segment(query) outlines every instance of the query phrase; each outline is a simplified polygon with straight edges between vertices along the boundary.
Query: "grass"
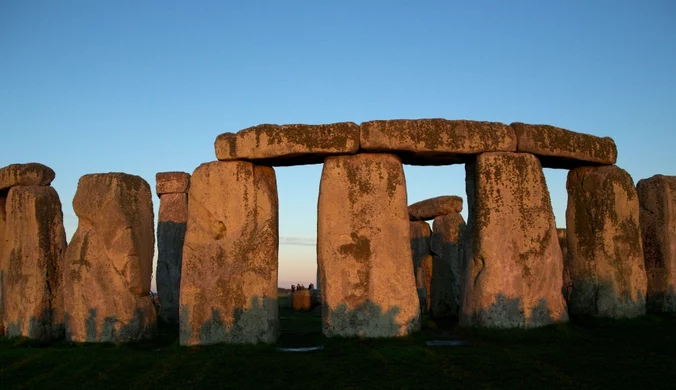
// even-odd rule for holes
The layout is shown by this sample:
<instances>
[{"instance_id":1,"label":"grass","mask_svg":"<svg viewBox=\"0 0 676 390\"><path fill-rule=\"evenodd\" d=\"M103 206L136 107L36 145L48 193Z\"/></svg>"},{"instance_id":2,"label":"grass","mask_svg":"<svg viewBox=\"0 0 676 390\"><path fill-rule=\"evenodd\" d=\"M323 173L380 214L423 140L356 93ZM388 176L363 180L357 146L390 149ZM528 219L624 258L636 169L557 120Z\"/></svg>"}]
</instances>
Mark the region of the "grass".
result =
<instances>
[{"instance_id":1,"label":"grass","mask_svg":"<svg viewBox=\"0 0 676 390\"><path fill-rule=\"evenodd\" d=\"M237 388L242 389L257 388L311 389L320 388L426 388L672 388L676 382L676 318L648 316L632 320L605 321L591 320L530 330L496 330L458 329L450 322L436 323L427 319L421 333L397 339L326 339L320 334L321 317L308 313L294 313L282 306L280 310L282 336L277 345L242 346L225 345L185 348L178 345L175 330L162 327L161 337L153 342L130 345L89 345L61 342L42 344L24 339L0 339L0 389L41 388ZM457 339L468 341L468 345L453 347L427 347L424 340ZM276 352L276 347L312 346L323 345L324 350L305 353Z\"/></svg>"}]
</instances>

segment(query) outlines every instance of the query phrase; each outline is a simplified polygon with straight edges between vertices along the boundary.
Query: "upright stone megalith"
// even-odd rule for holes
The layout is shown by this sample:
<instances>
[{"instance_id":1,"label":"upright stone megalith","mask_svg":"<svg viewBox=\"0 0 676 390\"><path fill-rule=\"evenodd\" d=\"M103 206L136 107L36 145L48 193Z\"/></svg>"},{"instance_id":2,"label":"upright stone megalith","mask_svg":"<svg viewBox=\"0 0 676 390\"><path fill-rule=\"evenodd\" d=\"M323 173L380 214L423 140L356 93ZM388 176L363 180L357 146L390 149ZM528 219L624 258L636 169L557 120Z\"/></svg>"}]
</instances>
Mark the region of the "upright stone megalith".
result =
<instances>
[{"instance_id":1,"label":"upright stone megalith","mask_svg":"<svg viewBox=\"0 0 676 390\"><path fill-rule=\"evenodd\" d=\"M425 311L429 308L429 301L428 297L431 286L431 281L432 259L430 242L432 233L429 224L424 221L410 221L410 229L411 239L410 237L414 273L416 280L416 286L421 306Z\"/></svg>"},{"instance_id":2,"label":"upright stone megalith","mask_svg":"<svg viewBox=\"0 0 676 390\"><path fill-rule=\"evenodd\" d=\"M561 292L562 256L557 237L555 222L548 190L540 163L534 155L520 153L498 153L477 154L474 161L466 165L466 177L469 212L467 252L467 267L463 280L464 294L459 324L466 326L499 327L536 327L566 321L568 316Z\"/></svg>"},{"instance_id":3,"label":"upright stone megalith","mask_svg":"<svg viewBox=\"0 0 676 390\"><path fill-rule=\"evenodd\" d=\"M4 274L2 270L3 249L4 247L5 239L6 213L5 208L6 198L0 194L0 337L5 335L4 321L3 320L4 314L3 306L4 302L3 295L3 282Z\"/></svg>"},{"instance_id":4,"label":"upright stone megalith","mask_svg":"<svg viewBox=\"0 0 676 390\"><path fill-rule=\"evenodd\" d=\"M559 242L562 252L563 262L562 289L562 293L566 302L569 303L570 296L572 289L572 283L570 273L570 256L568 255L567 232L565 228L558 228L557 233Z\"/></svg>"},{"instance_id":5,"label":"upright stone megalith","mask_svg":"<svg viewBox=\"0 0 676 390\"><path fill-rule=\"evenodd\" d=\"M137 341L152 338L156 333L156 313L150 295L154 242L153 210L150 187L142 177L122 173L87 174L80 178L72 206L79 219L78 226L71 240L65 255L65 287L66 339L77 342L112 342L119 343Z\"/></svg>"},{"instance_id":6,"label":"upright stone megalith","mask_svg":"<svg viewBox=\"0 0 676 390\"><path fill-rule=\"evenodd\" d=\"M420 311L413 271L411 266L410 225L408 216L406 187L402 163L398 157L388 154L359 154L351 156L330 157L325 160L321 180L318 207L318 261L320 268L323 308L323 332L327 337L336 336L390 337L406 335L420 328Z\"/></svg>"},{"instance_id":7,"label":"upright stone megalith","mask_svg":"<svg viewBox=\"0 0 676 390\"><path fill-rule=\"evenodd\" d=\"M676 313L676 176L655 175L651 178L640 180L637 185L640 208L640 224L642 232L642 240L647 279L647 310L656 313Z\"/></svg>"},{"instance_id":8,"label":"upright stone megalith","mask_svg":"<svg viewBox=\"0 0 676 390\"><path fill-rule=\"evenodd\" d=\"M466 225L462 216L457 211L446 215L435 217L433 224L433 231L431 241L431 250L433 258L433 271L431 279L430 308L430 315L435 318L446 317L458 317L462 294L461 286L464 268L463 259L463 248Z\"/></svg>"},{"instance_id":9,"label":"upright stone megalith","mask_svg":"<svg viewBox=\"0 0 676 390\"><path fill-rule=\"evenodd\" d=\"M51 187L32 185L25 186L19 185L9 189L7 199L0 200L0 205L5 211L0 213L0 219L5 219L0 225L0 266L1 308L6 337L20 336L42 340L57 339L63 337L64 313L62 289L63 258L66 247L66 240L61 205L57 192Z\"/></svg>"},{"instance_id":10,"label":"upright stone megalith","mask_svg":"<svg viewBox=\"0 0 676 390\"><path fill-rule=\"evenodd\" d=\"M161 172L156 175L156 192L160 198L159 217L157 230L158 250L158 256L156 276L157 291L161 307L160 316L165 323L172 324L179 324L179 303L182 257L188 213L188 197L187 193L189 186L190 175L183 172Z\"/></svg>"},{"instance_id":11,"label":"upright stone megalith","mask_svg":"<svg viewBox=\"0 0 676 390\"><path fill-rule=\"evenodd\" d=\"M603 166L601 167L582 167L571 170L568 175L567 182L568 202L566 214L568 250L570 258L570 272L572 284L569 306L570 315L617 318L643 315L646 310L646 296L647 284L639 222L639 203L636 189L629 174L617 166Z\"/></svg>"},{"instance_id":12,"label":"upright stone megalith","mask_svg":"<svg viewBox=\"0 0 676 390\"><path fill-rule=\"evenodd\" d=\"M188 227L184 242L180 300L180 345L199 345L221 343L271 343L276 341L279 329L277 293L278 261L278 202L275 172L273 168L242 161L208 162L199 166L192 175L189 193Z\"/></svg>"}]
</instances>

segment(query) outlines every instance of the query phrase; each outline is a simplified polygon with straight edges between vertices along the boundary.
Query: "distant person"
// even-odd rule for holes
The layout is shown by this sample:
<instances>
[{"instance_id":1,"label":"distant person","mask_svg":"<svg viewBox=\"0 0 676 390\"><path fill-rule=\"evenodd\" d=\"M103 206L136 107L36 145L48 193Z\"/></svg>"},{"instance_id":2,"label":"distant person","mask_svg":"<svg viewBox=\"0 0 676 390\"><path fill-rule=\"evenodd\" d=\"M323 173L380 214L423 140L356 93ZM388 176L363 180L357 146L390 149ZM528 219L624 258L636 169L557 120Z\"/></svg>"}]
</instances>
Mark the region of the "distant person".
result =
<instances>
[{"instance_id":1,"label":"distant person","mask_svg":"<svg viewBox=\"0 0 676 390\"><path fill-rule=\"evenodd\" d=\"M299 291L301 290L301 285L298 283L296 287L296 290Z\"/></svg>"},{"instance_id":2,"label":"distant person","mask_svg":"<svg viewBox=\"0 0 676 390\"><path fill-rule=\"evenodd\" d=\"M313 290L314 288L314 286L311 282L308 287L309 290Z\"/></svg>"},{"instance_id":3,"label":"distant person","mask_svg":"<svg viewBox=\"0 0 676 390\"><path fill-rule=\"evenodd\" d=\"M296 287L293 285L292 284L291 289L292 293L295 292Z\"/></svg>"}]
</instances>

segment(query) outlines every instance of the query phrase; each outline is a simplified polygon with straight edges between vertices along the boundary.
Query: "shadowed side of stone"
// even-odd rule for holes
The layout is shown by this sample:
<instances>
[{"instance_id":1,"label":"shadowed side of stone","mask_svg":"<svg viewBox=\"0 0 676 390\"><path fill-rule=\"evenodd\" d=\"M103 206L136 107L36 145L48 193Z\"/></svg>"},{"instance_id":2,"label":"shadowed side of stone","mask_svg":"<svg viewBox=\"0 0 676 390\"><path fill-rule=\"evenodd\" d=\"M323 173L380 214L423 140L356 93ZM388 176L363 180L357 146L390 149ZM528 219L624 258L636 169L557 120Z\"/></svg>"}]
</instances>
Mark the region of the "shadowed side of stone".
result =
<instances>
[{"instance_id":1,"label":"shadowed side of stone","mask_svg":"<svg viewBox=\"0 0 676 390\"><path fill-rule=\"evenodd\" d=\"M566 216L568 251L570 258L570 273L572 284L569 308L571 315L614 318L639 316L645 314L647 284L639 222L639 201L632 179L628 173L616 166L605 166L601 167L583 167L570 170L567 181L568 202Z\"/></svg>"},{"instance_id":2,"label":"shadowed side of stone","mask_svg":"<svg viewBox=\"0 0 676 390\"><path fill-rule=\"evenodd\" d=\"M431 251L430 247L431 229L428 223L424 221L410 221L411 246L414 275L416 279L416 286L420 303L422 309L426 311L428 307L428 301L427 296L431 286L431 273L426 273L430 276L426 278L425 266L431 266Z\"/></svg>"},{"instance_id":3,"label":"shadowed side of stone","mask_svg":"<svg viewBox=\"0 0 676 390\"><path fill-rule=\"evenodd\" d=\"M430 309L431 316L435 318L450 317L457 317L462 299L462 275L464 271L462 246L465 239L466 223L459 213L455 212L450 214L439 216L434 219L431 243L431 249L433 257L433 273L431 278Z\"/></svg>"},{"instance_id":4,"label":"shadowed side of stone","mask_svg":"<svg viewBox=\"0 0 676 390\"><path fill-rule=\"evenodd\" d=\"M360 154L352 156L328 157L323 167L318 206L318 259L322 289L323 315L323 334L329 337L336 336L390 337L407 335L420 329L420 311L411 261L410 226L407 209L406 187L402 163L396 156L387 154Z\"/></svg>"},{"instance_id":5,"label":"shadowed side of stone","mask_svg":"<svg viewBox=\"0 0 676 390\"><path fill-rule=\"evenodd\" d=\"M516 151L517 143L516 136L513 129L503 123L462 120L430 119L423 119L411 120L402 119L398 120L380 120L361 123L360 147L365 151L397 153L405 164L418 165L445 165L465 162L473 155L484 152L503 151Z\"/></svg>"},{"instance_id":6,"label":"shadowed side of stone","mask_svg":"<svg viewBox=\"0 0 676 390\"><path fill-rule=\"evenodd\" d=\"M543 166L549 168L573 168L585 165L611 165L615 163L617 158L617 150L614 141L608 137L600 137L576 132L548 125L533 125L516 122L509 125L515 130L518 141L518 151L531 153L539 157Z\"/></svg>"},{"instance_id":7,"label":"shadowed side of stone","mask_svg":"<svg viewBox=\"0 0 676 390\"><path fill-rule=\"evenodd\" d=\"M5 329L3 319L4 314L3 304L4 306L3 289L3 284L4 274L2 270L3 256L3 250L5 242L6 213L5 208L6 198L0 195L0 337L5 335Z\"/></svg>"},{"instance_id":8,"label":"shadowed side of stone","mask_svg":"<svg viewBox=\"0 0 676 390\"><path fill-rule=\"evenodd\" d=\"M440 196L417 202L409 206L408 207L409 217L412 221L421 220L430 220L443 215L462 212L463 206L463 201L461 197L457 196Z\"/></svg>"},{"instance_id":9,"label":"shadowed side of stone","mask_svg":"<svg viewBox=\"0 0 676 390\"><path fill-rule=\"evenodd\" d=\"M241 161L203 163L193 172L189 194L188 224L183 247L183 259L180 295L180 345L200 345L220 343L246 344L262 342L273 343L278 338L279 326L277 294L278 224L278 202L275 172L272 168Z\"/></svg>"},{"instance_id":10,"label":"shadowed side of stone","mask_svg":"<svg viewBox=\"0 0 676 390\"><path fill-rule=\"evenodd\" d=\"M178 324L179 316L179 300L183 247L186 231L188 208L188 195L184 193L168 193L160 196L159 220L157 229L158 251L158 256L156 276L157 291L161 306L160 315L165 323Z\"/></svg>"},{"instance_id":11,"label":"shadowed side of stone","mask_svg":"<svg viewBox=\"0 0 676 390\"><path fill-rule=\"evenodd\" d=\"M557 229L557 233L559 242L562 252L563 263L562 292L563 296L567 303L569 303L569 300L572 289L572 283L570 275L570 258L568 254L567 234L566 229L559 228L561 229Z\"/></svg>"},{"instance_id":12,"label":"shadowed side of stone","mask_svg":"<svg viewBox=\"0 0 676 390\"><path fill-rule=\"evenodd\" d=\"M51 168L39 163L28 163L26 164L12 164L6 167L0 168L0 196L6 197L7 190L14 186L47 186L55 179L55 173Z\"/></svg>"},{"instance_id":13,"label":"shadowed side of stone","mask_svg":"<svg viewBox=\"0 0 676 390\"><path fill-rule=\"evenodd\" d=\"M640 180L637 185L640 209L640 223L642 234L642 240L647 280L647 310L654 313L676 313L676 176L655 175L651 178Z\"/></svg>"},{"instance_id":14,"label":"shadowed side of stone","mask_svg":"<svg viewBox=\"0 0 676 390\"><path fill-rule=\"evenodd\" d=\"M224 133L218 136L215 142L216 158L222 161L244 159L266 165L280 166L310 164L321 163L326 156L357 153L359 146L359 126L351 122L316 125L293 124L283 125L264 124L248 128L235 133Z\"/></svg>"},{"instance_id":15,"label":"shadowed side of stone","mask_svg":"<svg viewBox=\"0 0 676 390\"><path fill-rule=\"evenodd\" d=\"M561 249L557 240L555 222L548 190L540 163L534 155L520 153L487 153L476 156L476 160L466 166L466 172L469 218L466 248L467 268L463 276L463 303L460 315L460 324L464 326L503 327L537 327L568 320L566 306L561 293L561 280L563 269Z\"/></svg>"},{"instance_id":16,"label":"shadowed side of stone","mask_svg":"<svg viewBox=\"0 0 676 390\"><path fill-rule=\"evenodd\" d=\"M0 257L0 285L2 289L1 302L4 326L8 337L22 336L42 340L57 339L63 336L64 313L62 292L63 288L62 278L64 253L66 249L66 241L61 204L57 193L53 188L40 186L17 186L10 189L4 207L6 211L4 231L4 243Z\"/></svg>"},{"instance_id":17,"label":"shadowed side of stone","mask_svg":"<svg viewBox=\"0 0 676 390\"><path fill-rule=\"evenodd\" d=\"M88 174L80 178L72 206L79 219L77 229L72 238L65 255L65 286L66 338L71 341L82 342L110 342L121 343L151 339L156 333L156 312L149 295L154 251L154 235L152 197L150 187L146 181L140 177L123 173Z\"/></svg>"}]
</instances>

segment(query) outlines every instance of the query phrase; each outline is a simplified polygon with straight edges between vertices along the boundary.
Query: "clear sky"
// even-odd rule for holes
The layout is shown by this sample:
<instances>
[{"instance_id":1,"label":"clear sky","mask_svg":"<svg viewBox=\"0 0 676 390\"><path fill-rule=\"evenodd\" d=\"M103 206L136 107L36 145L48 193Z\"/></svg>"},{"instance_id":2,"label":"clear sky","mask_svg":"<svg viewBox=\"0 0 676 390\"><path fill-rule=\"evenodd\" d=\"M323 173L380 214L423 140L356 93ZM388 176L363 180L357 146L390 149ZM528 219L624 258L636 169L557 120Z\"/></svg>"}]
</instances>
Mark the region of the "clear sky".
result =
<instances>
[{"instance_id":1,"label":"clear sky","mask_svg":"<svg viewBox=\"0 0 676 390\"><path fill-rule=\"evenodd\" d=\"M156 171L193 171L200 163L215 160L213 145L216 135L263 123L324 123L381 119L436 117L510 122L544 123L615 139L619 152L618 162L636 181L658 173L676 176L676 2L607 0L581 1L280 1L48 1L4 0L0 4L0 165L36 161L52 167L57 175L53 184L62 199L66 232L70 239L78 224L71 205L79 177L88 173L125 172L142 176L154 188ZM314 282L316 259L316 209L321 165L277 169L280 204L280 285ZM463 165L444 167L405 167L409 203L438 195L455 194L465 197ZM565 227L565 171L545 170L558 226ZM160 201L154 196L155 216Z\"/></svg>"}]
</instances>

